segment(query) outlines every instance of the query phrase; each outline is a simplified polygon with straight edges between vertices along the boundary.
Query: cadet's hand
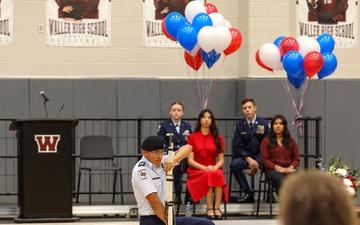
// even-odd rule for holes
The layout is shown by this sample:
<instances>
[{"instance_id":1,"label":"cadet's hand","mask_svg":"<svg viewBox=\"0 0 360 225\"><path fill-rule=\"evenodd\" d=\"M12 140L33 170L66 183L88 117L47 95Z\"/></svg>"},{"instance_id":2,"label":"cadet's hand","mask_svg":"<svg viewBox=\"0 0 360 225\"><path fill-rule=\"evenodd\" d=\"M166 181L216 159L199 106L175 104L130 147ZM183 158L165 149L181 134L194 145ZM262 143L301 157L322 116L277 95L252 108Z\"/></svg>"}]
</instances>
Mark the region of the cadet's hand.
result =
<instances>
[{"instance_id":1,"label":"cadet's hand","mask_svg":"<svg viewBox=\"0 0 360 225\"><path fill-rule=\"evenodd\" d=\"M250 170L248 174L248 175L252 176L256 174L259 168L257 167L259 166L253 165L248 167L250 168Z\"/></svg>"},{"instance_id":2,"label":"cadet's hand","mask_svg":"<svg viewBox=\"0 0 360 225\"><path fill-rule=\"evenodd\" d=\"M258 170L260 165L259 164L257 161L250 157L247 157L244 159L248 162L250 171L248 174L248 175L252 175L251 176L255 174L256 174L256 173Z\"/></svg>"},{"instance_id":3,"label":"cadet's hand","mask_svg":"<svg viewBox=\"0 0 360 225\"><path fill-rule=\"evenodd\" d=\"M163 167L166 172L171 171L174 167L174 163L171 161L166 160L163 165Z\"/></svg>"}]
</instances>

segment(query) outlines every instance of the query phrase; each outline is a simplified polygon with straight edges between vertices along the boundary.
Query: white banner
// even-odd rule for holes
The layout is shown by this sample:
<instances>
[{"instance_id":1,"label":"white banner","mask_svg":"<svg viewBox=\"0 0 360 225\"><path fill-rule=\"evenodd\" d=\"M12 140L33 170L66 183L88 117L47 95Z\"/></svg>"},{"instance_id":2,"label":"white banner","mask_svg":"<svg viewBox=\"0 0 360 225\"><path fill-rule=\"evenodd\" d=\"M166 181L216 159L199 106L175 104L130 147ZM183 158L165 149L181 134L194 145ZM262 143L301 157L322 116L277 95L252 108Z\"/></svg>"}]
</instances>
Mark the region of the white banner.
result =
<instances>
[{"instance_id":1,"label":"white banner","mask_svg":"<svg viewBox=\"0 0 360 225\"><path fill-rule=\"evenodd\" d=\"M298 7L297 36L301 36L304 35L315 38L324 33L330 34L335 39L335 48L357 48L357 10L358 12L357 0L298 0Z\"/></svg>"},{"instance_id":2,"label":"white banner","mask_svg":"<svg viewBox=\"0 0 360 225\"><path fill-rule=\"evenodd\" d=\"M0 0L0 46L9 46L13 45L13 5L12 0Z\"/></svg>"},{"instance_id":3,"label":"white banner","mask_svg":"<svg viewBox=\"0 0 360 225\"><path fill-rule=\"evenodd\" d=\"M194 0L143 0L143 45L147 47L181 47L177 41L173 41L169 39L163 34L161 25L162 21L169 13L174 12L178 12L184 15L185 8L188 2L192 1ZM200 2L204 3L204 1L200 0Z\"/></svg>"},{"instance_id":4,"label":"white banner","mask_svg":"<svg viewBox=\"0 0 360 225\"><path fill-rule=\"evenodd\" d=\"M109 47L111 44L111 9L110 0L47 0L46 41L47 46L71 46L94 47Z\"/></svg>"}]
</instances>

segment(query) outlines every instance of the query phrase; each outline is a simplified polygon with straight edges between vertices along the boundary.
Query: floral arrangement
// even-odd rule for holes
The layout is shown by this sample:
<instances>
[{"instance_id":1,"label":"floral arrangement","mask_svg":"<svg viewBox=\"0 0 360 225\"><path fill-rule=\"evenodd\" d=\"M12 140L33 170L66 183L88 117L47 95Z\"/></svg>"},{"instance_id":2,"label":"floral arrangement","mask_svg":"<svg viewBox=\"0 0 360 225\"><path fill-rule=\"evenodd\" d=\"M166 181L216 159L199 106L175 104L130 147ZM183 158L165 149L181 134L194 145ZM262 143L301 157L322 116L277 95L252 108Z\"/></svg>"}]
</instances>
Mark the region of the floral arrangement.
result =
<instances>
[{"instance_id":1,"label":"floral arrangement","mask_svg":"<svg viewBox=\"0 0 360 225\"><path fill-rule=\"evenodd\" d=\"M328 169L324 161L320 158L317 159L317 164L319 168L320 171L323 171L329 174L337 176L341 178L344 185L344 187L348 192L351 197L356 198L358 192L360 188L360 184L359 169L353 167L352 163L348 164L343 163L341 158L332 155L329 164L328 163L329 167Z\"/></svg>"}]
</instances>

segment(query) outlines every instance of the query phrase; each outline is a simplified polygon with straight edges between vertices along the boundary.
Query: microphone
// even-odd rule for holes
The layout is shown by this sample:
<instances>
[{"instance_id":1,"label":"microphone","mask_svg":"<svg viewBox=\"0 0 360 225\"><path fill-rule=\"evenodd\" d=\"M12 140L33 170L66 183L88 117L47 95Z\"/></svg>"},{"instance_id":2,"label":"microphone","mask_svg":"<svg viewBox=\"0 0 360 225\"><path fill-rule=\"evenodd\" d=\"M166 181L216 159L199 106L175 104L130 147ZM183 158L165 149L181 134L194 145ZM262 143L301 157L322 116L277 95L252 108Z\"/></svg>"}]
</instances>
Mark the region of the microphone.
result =
<instances>
[{"instance_id":1,"label":"microphone","mask_svg":"<svg viewBox=\"0 0 360 225\"><path fill-rule=\"evenodd\" d=\"M43 97L44 101L45 102L49 101L49 98L46 96L44 91L40 91L40 95Z\"/></svg>"},{"instance_id":2,"label":"microphone","mask_svg":"<svg viewBox=\"0 0 360 225\"><path fill-rule=\"evenodd\" d=\"M59 117L60 119L59 113L60 115L60 113L64 107L65 104L63 104L59 110L56 117Z\"/></svg>"}]
</instances>

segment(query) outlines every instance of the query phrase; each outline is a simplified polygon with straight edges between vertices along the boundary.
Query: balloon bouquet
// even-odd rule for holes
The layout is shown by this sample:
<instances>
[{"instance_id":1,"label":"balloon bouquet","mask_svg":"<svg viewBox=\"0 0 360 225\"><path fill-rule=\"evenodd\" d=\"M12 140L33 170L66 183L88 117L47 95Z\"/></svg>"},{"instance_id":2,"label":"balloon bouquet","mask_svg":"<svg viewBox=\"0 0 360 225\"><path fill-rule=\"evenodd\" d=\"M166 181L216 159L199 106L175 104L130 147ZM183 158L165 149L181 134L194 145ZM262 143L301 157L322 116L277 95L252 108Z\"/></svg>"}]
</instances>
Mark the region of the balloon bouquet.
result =
<instances>
[{"instance_id":1,"label":"balloon bouquet","mask_svg":"<svg viewBox=\"0 0 360 225\"><path fill-rule=\"evenodd\" d=\"M176 12L170 12L162 22L162 31L166 37L174 41L178 41L184 50L183 57L186 64L188 77L192 79L193 89L197 98L200 108L203 109L207 107L208 99L212 92L213 79L220 73L214 72L213 67L223 53L226 56L236 51L242 45L242 36L239 30L232 28L231 24L219 13L215 5L211 3L204 3L195 0L190 2L186 5L185 12L185 17ZM202 69L202 73L199 71L204 63L207 67ZM221 65L225 62L223 60Z\"/></svg>"},{"instance_id":2,"label":"balloon bouquet","mask_svg":"<svg viewBox=\"0 0 360 225\"><path fill-rule=\"evenodd\" d=\"M307 36L301 36L297 38L281 36L277 37L273 43L267 43L261 46L255 55L256 61L261 67L273 73L281 82L282 86L290 100L297 114L294 124L296 126L296 118L301 117L301 113L305 105L305 102L310 96L309 92L310 82L315 79L313 77L317 74L318 80L326 77L332 74L337 67L337 57L331 52L334 50L335 44L333 37L328 34L321 34L316 40ZM281 70L286 72L286 77L282 76Z\"/></svg>"}]
</instances>

